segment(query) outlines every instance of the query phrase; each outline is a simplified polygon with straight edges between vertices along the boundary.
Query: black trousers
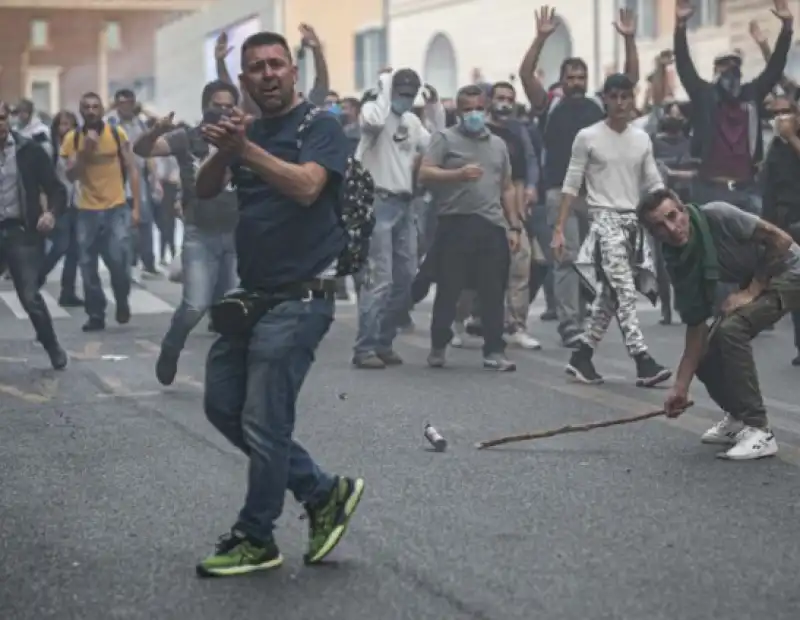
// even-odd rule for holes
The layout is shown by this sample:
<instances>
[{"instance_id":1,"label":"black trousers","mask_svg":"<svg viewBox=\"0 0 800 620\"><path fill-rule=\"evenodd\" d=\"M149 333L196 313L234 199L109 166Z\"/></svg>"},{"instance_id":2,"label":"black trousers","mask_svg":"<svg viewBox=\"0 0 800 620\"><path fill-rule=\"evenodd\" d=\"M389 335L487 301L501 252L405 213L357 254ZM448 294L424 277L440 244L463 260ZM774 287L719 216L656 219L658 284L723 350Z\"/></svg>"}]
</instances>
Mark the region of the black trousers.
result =
<instances>
[{"instance_id":1,"label":"black trousers","mask_svg":"<svg viewBox=\"0 0 800 620\"><path fill-rule=\"evenodd\" d=\"M434 302L431 330L432 349L444 349L453 337L452 326L456 316L456 309L460 293L466 288L475 289L481 310L485 355L504 352L505 346L503 335L505 299L510 263L510 252L505 229L491 223L480 215L454 215L439 217L432 253L436 275L436 294Z\"/></svg>"},{"instance_id":2,"label":"black trousers","mask_svg":"<svg viewBox=\"0 0 800 620\"><path fill-rule=\"evenodd\" d=\"M175 239L176 217L175 208L177 200L179 188L177 184L169 182L162 182L163 192L163 197L161 203L157 208L156 219L157 226L160 234L160 253L159 260L164 261L167 248L169 248L172 257L174 258L176 254Z\"/></svg>"},{"instance_id":3,"label":"black trousers","mask_svg":"<svg viewBox=\"0 0 800 620\"><path fill-rule=\"evenodd\" d=\"M42 240L37 233L28 233L20 226L0 225L0 261L6 264L20 303L30 318L38 340L47 350L57 345L57 339L49 311L40 293L40 272L44 255L44 250Z\"/></svg>"}]
</instances>

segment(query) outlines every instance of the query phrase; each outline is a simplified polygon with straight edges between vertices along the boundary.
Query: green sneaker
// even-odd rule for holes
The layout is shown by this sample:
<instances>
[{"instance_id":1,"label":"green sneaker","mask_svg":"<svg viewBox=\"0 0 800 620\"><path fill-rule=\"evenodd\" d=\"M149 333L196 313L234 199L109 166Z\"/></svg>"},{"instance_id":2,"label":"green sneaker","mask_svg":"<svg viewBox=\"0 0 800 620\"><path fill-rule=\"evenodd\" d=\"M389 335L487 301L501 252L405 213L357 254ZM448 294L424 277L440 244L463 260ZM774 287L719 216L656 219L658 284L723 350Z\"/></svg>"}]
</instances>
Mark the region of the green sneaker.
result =
<instances>
[{"instance_id":1,"label":"green sneaker","mask_svg":"<svg viewBox=\"0 0 800 620\"><path fill-rule=\"evenodd\" d=\"M222 537L217 545L215 553L202 560L196 567L198 576L205 577L230 576L246 574L262 570L268 570L280 566L283 562L283 558L273 539L263 546L254 543L238 532L233 532Z\"/></svg>"},{"instance_id":2,"label":"green sneaker","mask_svg":"<svg viewBox=\"0 0 800 620\"><path fill-rule=\"evenodd\" d=\"M354 479L343 477L337 477L332 491L325 503L314 508L306 506L309 523L309 549L303 560L308 564L318 563L323 560L338 544L345 532L350 519L361 499L365 486L365 481L361 478Z\"/></svg>"}]
</instances>

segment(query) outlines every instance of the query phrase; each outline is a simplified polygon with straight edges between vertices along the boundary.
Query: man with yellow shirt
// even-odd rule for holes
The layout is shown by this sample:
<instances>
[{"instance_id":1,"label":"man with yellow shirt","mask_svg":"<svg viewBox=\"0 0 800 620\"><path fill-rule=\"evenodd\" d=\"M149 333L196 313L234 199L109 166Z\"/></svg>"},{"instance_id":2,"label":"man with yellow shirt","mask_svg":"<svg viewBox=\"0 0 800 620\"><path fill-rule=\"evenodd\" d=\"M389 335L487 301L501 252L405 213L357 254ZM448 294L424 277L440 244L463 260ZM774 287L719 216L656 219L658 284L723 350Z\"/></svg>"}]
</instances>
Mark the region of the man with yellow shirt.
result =
<instances>
[{"instance_id":1,"label":"man with yellow shirt","mask_svg":"<svg viewBox=\"0 0 800 620\"><path fill-rule=\"evenodd\" d=\"M130 291L130 276L127 263L131 241L131 226L139 222L139 195L134 195L132 208L128 207L125 189L126 180L130 180L132 187L138 187L139 174L127 136L121 128L112 126L103 121L103 105L99 95L88 93L81 98L80 111L84 126L67 134L62 142L61 156L67 160L67 178L78 183L77 207L78 211L77 232L80 255L79 264L84 287L85 309L89 319L82 328L84 332L104 330L107 303L98 271L98 256L102 258L109 271L116 307L116 320L120 325L130 321L129 295Z\"/></svg>"}]
</instances>

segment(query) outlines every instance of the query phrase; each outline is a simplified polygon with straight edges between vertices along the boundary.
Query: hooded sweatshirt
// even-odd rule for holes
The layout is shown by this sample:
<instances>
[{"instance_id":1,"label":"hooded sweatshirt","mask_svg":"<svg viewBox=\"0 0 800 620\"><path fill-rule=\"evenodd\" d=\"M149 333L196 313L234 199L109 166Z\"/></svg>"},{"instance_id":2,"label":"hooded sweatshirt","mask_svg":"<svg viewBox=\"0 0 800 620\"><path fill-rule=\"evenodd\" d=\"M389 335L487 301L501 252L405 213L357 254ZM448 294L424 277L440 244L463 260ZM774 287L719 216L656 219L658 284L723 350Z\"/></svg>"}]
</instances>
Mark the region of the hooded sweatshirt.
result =
<instances>
[{"instance_id":1,"label":"hooded sweatshirt","mask_svg":"<svg viewBox=\"0 0 800 620\"><path fill-rule=\"evenodd\" d=\"M44 148L48 155L48 157L52 157L53 152L50 135L50 128L41 121L38 116L34 114L31 121L26 125L17 129L18 133L26 138L30 139Z\"/></svg>"}]
</instances>

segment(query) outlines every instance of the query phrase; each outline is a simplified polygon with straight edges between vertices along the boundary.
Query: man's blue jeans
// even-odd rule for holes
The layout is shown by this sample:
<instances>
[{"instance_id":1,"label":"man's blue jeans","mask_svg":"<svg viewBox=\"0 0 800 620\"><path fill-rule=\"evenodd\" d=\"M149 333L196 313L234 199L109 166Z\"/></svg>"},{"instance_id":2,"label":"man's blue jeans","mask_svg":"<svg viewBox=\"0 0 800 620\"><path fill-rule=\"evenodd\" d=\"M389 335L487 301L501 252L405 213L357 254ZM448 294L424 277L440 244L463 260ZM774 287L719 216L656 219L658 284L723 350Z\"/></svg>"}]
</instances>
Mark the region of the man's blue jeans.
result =
<instances>
[{"instance_id":1,"label":"man's blue jeans","mask_svg":"<svg viewBox=\"0 0 800 620\"><path fill-rule=\"evenodd\" d=\"M298 502L314 505L323 503L333 489L334 479L320 470L306 450L292 438L295 422L295 406L301 386L314 360L316 349L333 321L334 300L315 300L308 301L285 301L269 312L258 322L249 338L219 337L212 346L207 359L205 387L205 412L210 422L235 446L249 457L248 491L235 528L262 543L271 538L274 524L282 512L286 489L290 490Z\"/></svg>"},{"instance_id":2,"label":"man's blue jeans","mask_svg":"<svg viewBox=\"0 0 800 620\"><path fill-rule=\"evenodd\" d=\"M93 319L104 320L107 303L98 271L98 256L102 258L108 269L116 305L120 307L127 307L130 290L130 281L128 265L129 251L131 241L131 215L127 203L107 210L97 211L79 209L77 215L77 233L80 256L79 265L84 287L85 309L88 316Z\"/></svg>"},{"instance_id":3,"label":"man's blue jeans","mask_svg":"<svg viewBox=\"0 0 800 620\"><path fill-rule=\"evenodd\" d=\"M361 275L361 285L358 301L359 327L354 352L357 357L372 353L390 351L397 332L397 318L407 311L411 303L411 284L416 273L417 261L417 235L414 214L411 208L411 201L392 195L378 195L375 201L376 225L370 241L369 261Z\"/></svg>"},{"instance_id":4,"label":"man's blue jeans","mask_svg":"<svg viewBox=\"0 0 800 620\"><path fill-rule=\"evenodd\" d=\"M234 233L209 233L190 225L185 228L181 257L183 268L183 287L182 300L174 314L169 328L162 342L162 349L177 354L181 352L189 334L200 321L210 306L228 291L236 287L236 259Z\"/></svg>"}]
</instances>

